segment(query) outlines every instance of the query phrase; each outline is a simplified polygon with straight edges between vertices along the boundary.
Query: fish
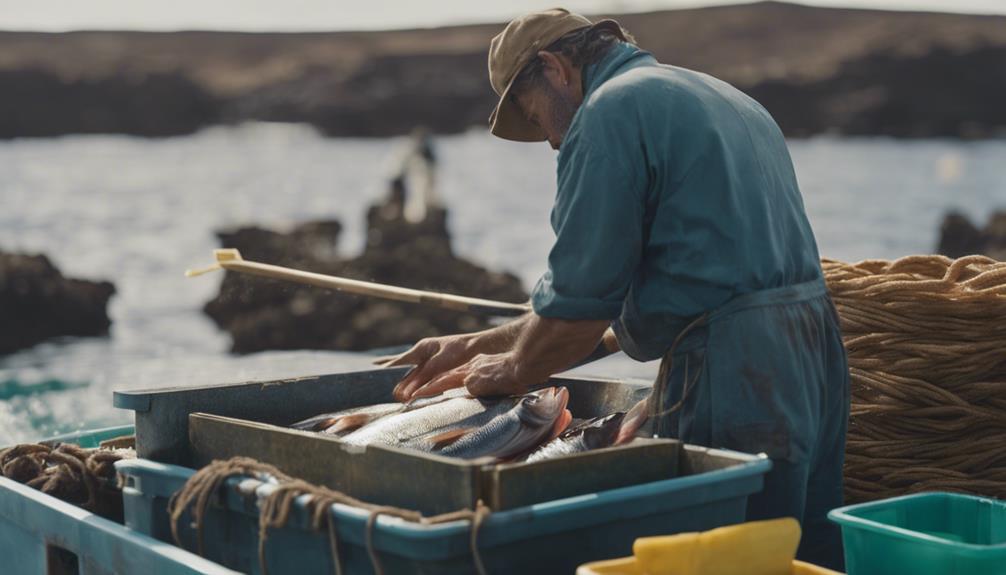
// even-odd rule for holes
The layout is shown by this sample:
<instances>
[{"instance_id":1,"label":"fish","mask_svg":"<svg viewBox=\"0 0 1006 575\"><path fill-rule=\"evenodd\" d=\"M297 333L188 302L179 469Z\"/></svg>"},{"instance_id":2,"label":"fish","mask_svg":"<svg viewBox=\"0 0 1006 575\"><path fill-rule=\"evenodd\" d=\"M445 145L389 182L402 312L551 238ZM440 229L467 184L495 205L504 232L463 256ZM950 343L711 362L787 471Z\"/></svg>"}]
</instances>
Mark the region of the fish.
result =
<instances>
[{"instance_id":1,"label":"fish","mask_svg":"<svg viewBox=\"0 0 1006 575\"><path fill-rule=\"evenodd\" d=\"M470 459L489 457L499 460L507 460L525 454L541 444L559 436L571 422L572 416L567 408L569 393L565 387L552 387L523 396L513 408L495 417L484 425L460 435L457 439L434 451L440 455Z\"/></svg>"},{"instance_id":2,"label":"fish","mask_svg":"<svg viewBox=\"0 0 1006 575\"><path fill-rule=\"evenodd\" d=\"M470 397L456 397L377 420L341 438L346 443L357 445L381 444L402 446L406 445L426 451L432 450L437 442L436 435L454 430L481 425L513 406L517 400L510 398L488 400ZM426 448L421 445L426 442L430 443Z\"/></svg>"},{"instance_id":3,"label":"fish","mask_svg":"<svg viewBox=\"0 0 1006 575\"><path fill-rule=\"evenodd\" d=\"M440 395L426 398L420 398L408 403L394 402L368 405L317 415L289 425L294 429L319 432L334 435L343 435L356 430L385 417L418 409L457 397L467 396L467 390L463 388L456 388L448 391Z\"/></svg>"},{"instance_id":4,"label":"fish","mask_svg":"<svg viewBox=\"0 0 1006 575\"><path fill-rule=\"evenodd\" d=\"M535 450L524 460L530 463L615 445L619 435L625 415L625 412L616 412L609 415L588 420L576 425L572 425L559 436Z\"/></svg>"},{"instance_id":5,"label":"fish","mask_svg":"<svg viewBox=\"0 0 1006 575\"><path fill-rule=\"evenodd\" d=\"M472 458L484 455L503 457L518 453L517 449L529 450L562 431L572 418L566 407L569 395L565 388L550 387L520 396L497 398L454 397L416 409L380 419L342 437L340 441L355 445L381 444L402 447L450 456Z\"/></svg>"}]
</instances>

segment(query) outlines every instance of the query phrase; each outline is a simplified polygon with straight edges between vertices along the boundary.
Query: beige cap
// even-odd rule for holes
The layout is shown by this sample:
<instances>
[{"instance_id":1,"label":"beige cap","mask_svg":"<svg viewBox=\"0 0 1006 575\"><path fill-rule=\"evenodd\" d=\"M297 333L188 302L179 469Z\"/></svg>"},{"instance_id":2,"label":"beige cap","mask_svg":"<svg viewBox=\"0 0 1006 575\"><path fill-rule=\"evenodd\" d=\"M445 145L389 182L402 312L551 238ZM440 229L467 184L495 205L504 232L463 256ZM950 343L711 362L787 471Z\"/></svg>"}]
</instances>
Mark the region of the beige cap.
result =
<instances>
[{"instance_id":1,"label":"beige cap","mask_svg":"<svg viewBox=\"0 0 1006 575\"><path fill-rule=\"evenodd\" d=\"M500 100L489 119L492 134L505 139L524 142L544 141L547 136L536 126L527 120L509 97L511 87L516 76L539 52L570 32L592 26L602 26L610 27L621 35L620 26L610 19L594 24L586 18L561 8L556 8L526 15L511 21L502 32L493 38L489 52L488 64L490 81Z\"/></svg>"}]
</instances>

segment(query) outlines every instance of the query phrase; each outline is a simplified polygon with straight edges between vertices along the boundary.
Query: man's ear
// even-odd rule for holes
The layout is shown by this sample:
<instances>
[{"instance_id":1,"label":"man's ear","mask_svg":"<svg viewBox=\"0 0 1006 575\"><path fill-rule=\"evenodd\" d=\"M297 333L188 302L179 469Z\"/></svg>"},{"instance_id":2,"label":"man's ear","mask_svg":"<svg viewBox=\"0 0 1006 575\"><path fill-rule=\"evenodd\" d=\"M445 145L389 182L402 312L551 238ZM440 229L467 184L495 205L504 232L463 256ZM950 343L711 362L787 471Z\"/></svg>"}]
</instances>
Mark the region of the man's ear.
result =
<instances>
[{"instance_id":1,"label":"man's ear","mask_svg":"<svg viewBox=\"0 0 1006 575\"><path fill-rule=\"evenodd\" d=\"M568 86L571 78L571 70L566 61L557 54L553 52L545 51L539 51L537 55L541 58L544 64L544 76L557 88L560 86Z\"/></svg>"}]
</instances>

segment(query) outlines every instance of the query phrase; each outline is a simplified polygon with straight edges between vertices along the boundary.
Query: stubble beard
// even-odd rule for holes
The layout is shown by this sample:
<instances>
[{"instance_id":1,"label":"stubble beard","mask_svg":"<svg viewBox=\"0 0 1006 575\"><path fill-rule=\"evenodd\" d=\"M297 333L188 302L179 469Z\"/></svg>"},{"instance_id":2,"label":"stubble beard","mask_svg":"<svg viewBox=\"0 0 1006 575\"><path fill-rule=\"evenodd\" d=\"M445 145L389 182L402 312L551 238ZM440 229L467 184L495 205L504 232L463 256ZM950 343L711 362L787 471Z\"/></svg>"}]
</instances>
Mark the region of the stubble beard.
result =
<instances>
[{"instance_id":1,"label":"stubble beard","mask_svg":"<svg viewBox=\"0 0 1006 575\"><path fill-rule=\"evenodd\" d=\"M562 134L561 145L565 138L577 109L577 107L568 96L549 86L548 91L549 108L548 111L552 124L558 133Z\"/></svg>"}]
</instances>

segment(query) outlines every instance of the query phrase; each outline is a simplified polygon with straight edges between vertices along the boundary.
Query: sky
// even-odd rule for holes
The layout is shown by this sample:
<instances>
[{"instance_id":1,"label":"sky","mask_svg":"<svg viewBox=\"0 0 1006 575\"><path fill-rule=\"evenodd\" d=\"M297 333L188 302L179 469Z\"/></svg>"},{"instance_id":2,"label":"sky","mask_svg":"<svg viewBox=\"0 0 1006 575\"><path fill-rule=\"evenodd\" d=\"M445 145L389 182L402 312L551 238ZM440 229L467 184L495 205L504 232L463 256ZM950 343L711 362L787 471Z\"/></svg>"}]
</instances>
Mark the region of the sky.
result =
<instances>
[{"instance_id":1,"label":"sky","mask_svg":"<svg viewBox=\"0 0 1006 575\"><path fill-rule=\"evenodd\" d=\"M61 31L86 29L173 30L190 29L260 31L309 31L427 27L453 24L503 21L526 12L561 5L584 14L632 12L723 4L736 4L739 0L565 0L534 1L530 0L506 0L495 2L480 0L126 0L0 0L0 29L17 30ZM904 10L1006 14L1006 0L801 0L804 4Z\"/></svg>"}]
</instances>

